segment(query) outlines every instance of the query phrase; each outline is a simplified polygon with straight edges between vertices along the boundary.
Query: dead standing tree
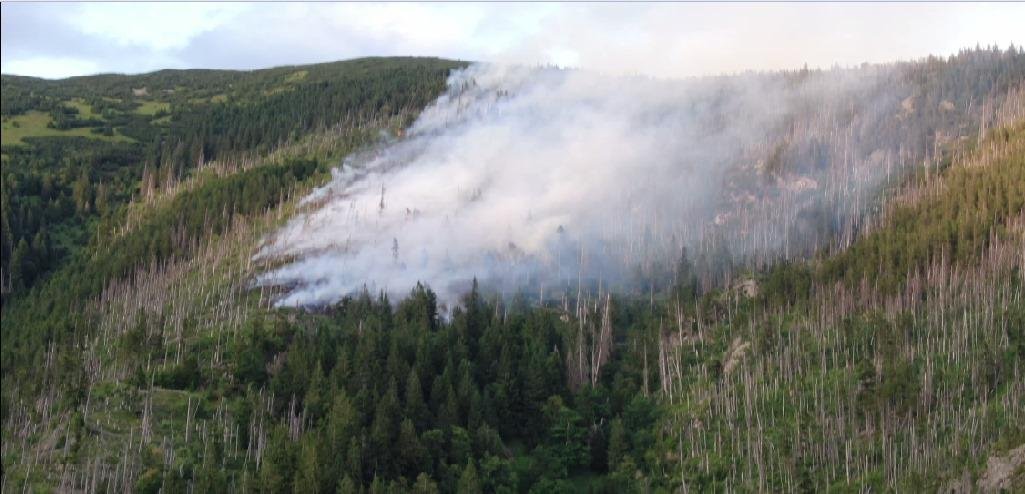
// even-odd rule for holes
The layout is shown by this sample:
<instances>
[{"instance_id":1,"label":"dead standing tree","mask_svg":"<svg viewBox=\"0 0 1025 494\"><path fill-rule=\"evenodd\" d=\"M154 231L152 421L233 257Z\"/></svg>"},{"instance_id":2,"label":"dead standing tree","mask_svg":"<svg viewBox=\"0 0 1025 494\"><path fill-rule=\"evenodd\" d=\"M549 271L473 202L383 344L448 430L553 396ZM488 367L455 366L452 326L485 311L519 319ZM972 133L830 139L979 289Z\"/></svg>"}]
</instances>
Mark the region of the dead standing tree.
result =
<instances>
[{"instance_id":1,"label":"dead standing tree","mask_svg":"<svg viewBox=\"0 0 1025 494\"><path fill-rule=\"evenodd\" d=\"M613 352L614 334L612 322L612 307L611 294L605 292L604 297L600 295L591 300L585 296L577 302L575 330L570 338L570 351L566 352L566 363L568 384L571 390L578 390L586 384L594 387L599 383L603 366L610 361Z\"/></svg>"}]
</instances>

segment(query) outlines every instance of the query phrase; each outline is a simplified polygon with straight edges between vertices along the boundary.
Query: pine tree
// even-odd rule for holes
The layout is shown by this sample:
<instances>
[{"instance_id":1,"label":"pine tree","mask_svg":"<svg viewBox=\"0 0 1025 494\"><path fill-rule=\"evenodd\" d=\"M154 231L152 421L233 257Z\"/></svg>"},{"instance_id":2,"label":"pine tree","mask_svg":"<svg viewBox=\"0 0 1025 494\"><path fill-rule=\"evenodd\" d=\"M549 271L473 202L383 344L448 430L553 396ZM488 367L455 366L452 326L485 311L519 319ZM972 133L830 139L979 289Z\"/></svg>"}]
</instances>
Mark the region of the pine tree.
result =
<instances>
[{"instance_id":1,"label":"pine tree","mask_svg":"<svg viewBox=\"0 0 1025 494\"><path fill-rule=\"evenodd\" d=\"M308 418L312 421L317 421L324 415L326 407L324 402L324 398L327 394L327 385L321 365L318 362L309 383L303 402Z\"/></svg>"},{"instance_id":2,"label":"pine tree","mask_svg":"<svg viewBox=\"0 0 1025 494\"><path fill-rule=\"evenodd\" d=\"M446 397L438 416L438 424L445 426L457 426L463 424L460 412L460 407L457 394L450 384L445 389L445 395Z\"/></svg>"},{"instance_id":3,"label":"pine tree","mask_svg":"<svg viewBox=\"0 0 1025 494\"><path fill-rule=\"evenodd\" d=\"M77 210L81 213L88 213L92 210L93 192L88 172L84 167L73 187L73 197Z\"/></svg>"},{"instance_id":4,"label":"pine tree","mask_svg":"<svg viewBox=\"0 0 1025 494\"><path fill-rule=\"evenodd\" d=\"M293 462L293 455L285 427L279 425L274 428L263 455L260 471L260 489L262 493L273 494L283 494L291 491L291 475L294 467Z\"/></svg>"},{"instance_id":5,"label":"pine tree","mask_svg":"<svg viewBox=\"0 0 1025 494\"><path fill-rule=\"evenodd\" d=\"M425 473L420 473L417 477L412 490L415 494L439 494L439 489L437 483L433 480Z\"/></svg>"},{"instance_id":6,"label":"pine tree","mask_svg":"<svg viewBox=\"0 0 1025 494\"><path fill-rule=\"evenodd\" d=\"M34 237L31 245L32 257L35 262L35 269L37 273L42 273L46 271L49 266L51 257L50 241L45 228L41 228Z\"/></svg>"},{"instance_id":7,"label":"pine tree","mask_svg":"<svg viewBox=\"0 0 1025 494\"><path fill-rule=\"evenodd\" d=\"M375 474L369 489L369 494L388 494L388 487L386 481L382 477Z\"/></svg>"},{"instance_id":8,"label":"pine tree","mask_svg":"<svg viewBox=\"0 0 1025 494\"><path fill-rule=\"evenodd\" d=\"M107 215L111 210L111 205L110 190L106 183L100 183L96 191L95 206L96 212L102 215Z\"/></svg>"},{"instance_id":9,"label":"pine tree","mask_svg":"<svg viewBox=\"0 0 1025 494\"><path fill-rule=\"evenodd\" d=\"M350 476L346 475L347 476L342 477L338 484L336 488L336 494L355 494L360 491L355 483Z\"/></svg>"},{"instance_id":10,"label":"pine tree","mask_svg":"<svg viewBox=\"0 0 1025 494\"><path fill-rule=\"evenodd\" d=\"M398 431L399 420L399 413L396 386L393 378L386 394L379 401L370 430L370 437L373 450L371 455L378 472L390 472L395 459L391 455Z\"/></svg>"},{"instance_id":11,"label":"pine tree","mask_svg":"<svg viewBox=\"0 0 1025 494\"><path fill-rule=\"evenodd\" d=\"M475 466L473 461L469 460L460 477L457 487L457 493L462 494L478 494L482 493L482 489L480 480Z\"/></svg>"},{"instance_id":12,"label":"pine tree","mask_svg":"<svg viewBox=\"0 0 1025 494\"><path fill-rule=\"evenodd\" d=\"M629 452L629 440L621 418L616 418L611 421L610 426L610 434L608 446L608 471L616 471L620 463Z\"/></svg>"},{"instance_id":13,"label":"pine tree","mask_svg":"<svg viewBox=\"0 0 1025 494\"><path fill-rule=\"evenodd\" d=\"M30 285L34 276L34 266L32 265L31 252L28 243L21 237L11 257L10 276L12 290L17 290L23 287Z\"/></svg>"},{"instance_id":14,"label":"pine tree","mask_svg":"<svg viewBox=\"0 0 1025 494\"><path fill-rule=\"evenodd\" d=\"M396 449L399 456L399 462L402 475L411 478L419 472L426 456L422 446L418 438L414 424L408 417L402 421L396 445Z\"/></svg>"},{"instance_id":15,"label":"pine tree","mask_svg":"<svg viewBox=\"0 0 1025 494\"><path fill-rule=\"evenodd\" d=\"M310 434L306 434L302 441L301 450L298 459L297 470L293 487L293 492L297 494L314 493L320 491L321 473L318 459L316 438Z\"/></svg>"},{"instance_id":16,"label":"pine tree","mask_svg":"<svg viewBox=\"0 0 1025 494\"><path fill-rule=\"evenodd\" d=\"M405 408L404 415L412 420L417 430L422 430L427 427L429 419L429 412L423 400L421 383L415 366L410 371L406 381Z\"/></svg>"}]
</instances>

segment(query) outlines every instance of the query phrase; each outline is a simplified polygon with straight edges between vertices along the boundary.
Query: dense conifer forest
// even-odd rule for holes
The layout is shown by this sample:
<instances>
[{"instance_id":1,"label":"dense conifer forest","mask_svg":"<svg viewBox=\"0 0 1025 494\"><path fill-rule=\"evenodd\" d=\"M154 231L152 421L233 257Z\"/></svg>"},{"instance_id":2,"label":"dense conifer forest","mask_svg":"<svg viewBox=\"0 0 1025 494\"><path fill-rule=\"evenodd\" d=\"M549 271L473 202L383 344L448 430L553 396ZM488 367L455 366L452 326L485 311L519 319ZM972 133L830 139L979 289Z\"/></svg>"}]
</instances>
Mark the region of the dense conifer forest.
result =
<instances>
[{"instance_id":1,"label":"dense conifer forest","mask_svg":"<svg viewBox=\"0 0 1025 494\"><path fill-rule=\"evenodd\" d=\"M533 293L502 296L474 283L453 307L441 303L426 279L400 299L366 291L321 308L276 308L274 287L255 287L251 280L265 267L253 259L262 239L297 212L300 198L326 181L344 157L386 139L399 139L423 108L443 93L448 74L464 62L423 58L375 58L253 71L181 70L49 80L2 76L2 394L2 483L4 492L699 492L748 491L853 492L1020 491L1025 485L1025 51L1012 49L983 48L887 66L906 97L893 101L891 127L873 130L897 147L909 141L908 161L850 226L812 217L816 248L769 258L716 257L714 248L682 251L674 267L644 294L589 290L551 300ZM828 152L767 142L762 167L730 176L735 189L754 190L775 174L830 167ZM801 80L806 70L750 76Z\"/></svg>"}]
</instances>

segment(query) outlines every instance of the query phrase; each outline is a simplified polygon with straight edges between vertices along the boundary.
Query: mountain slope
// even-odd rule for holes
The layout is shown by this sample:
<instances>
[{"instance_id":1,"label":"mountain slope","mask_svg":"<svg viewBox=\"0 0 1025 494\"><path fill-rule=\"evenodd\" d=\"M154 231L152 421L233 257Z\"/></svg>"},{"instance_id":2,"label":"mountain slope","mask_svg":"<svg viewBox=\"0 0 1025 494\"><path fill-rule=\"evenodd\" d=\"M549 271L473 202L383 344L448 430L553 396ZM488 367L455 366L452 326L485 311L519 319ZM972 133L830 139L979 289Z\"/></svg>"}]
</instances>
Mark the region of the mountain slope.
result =
<instances>
[{"instance_id":1,"label":"mountain slope","mask_svg":"<svg viewBox=\"0 0 1025 494\"><path fill-rule=\"evenodd\" d=\"M4 140L3 151L3 230L0 242L4 259L0 289L5 294L28 288L85 244L105 215L117 215L120 205L151 195L155 189L170 188L210 160L240 166L284 146L315 145L313 136L359 129L400 129L442 90L448 71L463 64L437 59L399 58L395 59L364 59L300 67L286 67L248 72L199 70L165 71L135 76L107 75L73 78L54 81L5 75L2 79ZM23 239L26 243L16 264L10 262Z\"/></svg>"},{"instance_id":2,"label":"mountain slope","mask_svg":"<svg viewBox=\"0 0 1025 494\"><path fill-rule=\"evenodd\" d=\"M1010 490L1025 487L1013 451L1025 442L1022 367L1025 357L1025 257L1025 128L1022 123L1022 53L983 51L905 64L920 110L907 126L918 126L935 152L891 184L847 241L825 242L819 251L730 267L726 276L709 274L711 261L686 252L674 268L674 282L646 296L586 292L559 301L496 297L475 287L446 315L431 289L418 285L401 301L365 292L319 310L273 309L273 291L252 288L251 279L266 267L252 261L264 237L299 210L298 199L327 179L327 170L342 157L400 129L441 91L453 62L417 59L375 59L243 73L224 71L166 71L140 76L104 76L53 82L4 77L4 119L81 102L120 101L102 120L132 142L98 138L27 138L4 149L5 272L2 345L3 489L166 492L603 491L917 491L1002 484ZM938 110L953 95L1000 102L988 129ZM773 143L781 170L807 167L803 153ZM1010 476L988 467L989 458L1008 458ZM33 277L9 274L12 265L33 267ZM744 184L756 190L765 175L751 175ZM959 136L937 135L937 129L959 128Z\"/></svg>"},{"instance_id":3,"label":"mountain slope","mask_svg":"<svg viewBox=\"0 0 1025 494\"><path fill-rule=\"evenodd\" d=\"M1022 371L1025 318L1022 271L1025 235L1021 185L1025 179L1025 133L1021 125L999 131L969 157L907 193L916 196L912 202L897 201L874 230L857 240L848 251L816 261L776 267L764 276L753 299L729 292L698 303L697 333L682 326L666 328L659 344L683 363L661 376L674 391L669 414L672 430L682 438L677 447L692 488L717 490L732 487L761 490L938 490L952 475L978 473L987 459L1023 443ZM1009 208L993 207L1009 199Z\"/></svg>"}]
</instances>

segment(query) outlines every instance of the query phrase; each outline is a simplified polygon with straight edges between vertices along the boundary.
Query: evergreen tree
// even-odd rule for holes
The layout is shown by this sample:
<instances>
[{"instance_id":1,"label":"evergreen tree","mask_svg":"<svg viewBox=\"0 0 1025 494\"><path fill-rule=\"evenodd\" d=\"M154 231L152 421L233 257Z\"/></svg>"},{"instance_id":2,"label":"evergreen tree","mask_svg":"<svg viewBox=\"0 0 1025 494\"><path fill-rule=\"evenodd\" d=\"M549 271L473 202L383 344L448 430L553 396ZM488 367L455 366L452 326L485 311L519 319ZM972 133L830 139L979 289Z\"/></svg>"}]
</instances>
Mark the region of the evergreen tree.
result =
<instances>
[{"instance_id":1,"label":"evergreen tree","mask_svg":"<svg viewBox=\"0 0 1025 494\"><path fill-rule=\"evenodd\" d=\"M439 489L437 483L433 480L425 473L420 473L417 477L412 489L415 494L439 494Z\"/></svg>"},{"instance_id":2,"label":"evergreen tree","mask_svg":"<svg viewBox=\"0 0 1025 494\"><path fill-rule=\"evenodd\" d=\"M430 418L428 410L423 400L421 383L415 365L410 371L406 381L406 390L404 415L412 420L417 430L423 430L427 425Z\"/></svg>"},{"instance_id":3,"label":"evergreen tree","mask_svg":"<svg viewBox=\"0 0 1025 494\"><path fill-rule=\"evenodd\" d=\"M290 443L285 430L282 426L277 426L272 431L260 465L260 492L270 494L285 494L292 491L292 472L294 471L293 456Z\"/></svg>"},{"instance_id":4,"label":"evergreen tree","mask_svg":"<svg viewBox=\"0 0 1025 494\"><path fill-rule=\"evenodd\" d=\"M18 243L14 251L10 263L10 277L12 289L16 290L22 287L30 285L34 277L34 266L32 262L30 249L28 244L23 237Z\"/></svg>"},{"instance_id":5,"label":"evergreen tree","mask_svg":"<svg viewBox=\"0 0 1025 494\"><path fill-rule=\"evenodd\" d=\"M299 454L297 468L293 490L296 494L309 493L321 492L321 481L320 462L318 458L317 447L317 441L311 434L305 434L301 444L301 449Z\"/></svg>"},{"instance_id":6,"label":"evergreen tree","mask_svg":"<svg viewBox=\"0 0 1025 494\"><path fill-rule=\"evenodd\" d=\"M307 416L312 421L317 421L323 416L326 410L325 396L328 394L327 385L322 368L318 362L308 384L306 395L303 401Z\"/></svg>"},{"instance_id":7,"label":"evergreen tree","mask_svg":"<svg viewBox=\"0 0 1025 494\"><path fill-rule=\"evenodd\" d=\"M425 452L418 438L414 424L408 417L401 422L399 434L395 448L398 454L398 461L402 475L408 478L412 478L422 470L422 466L426 456Z\"/></svg>"},{"instance_id":8,"label":"evergreen tree","mask_svg":"<svg viewBox=\"0 0 1025 494\"><path fill-rule=\"evenodd\" d=\"M360 490L352 479L352 478L347 475L342 477L338 484L336 488L336 494L355 494L361 491Z\"/></svg>"},{"instance_id":9,"label":"evergreen tree","mask_svg":"<svg viewBox=\"0 0 1025 494\"><path fill-rule=\"evenodd\" d=\"M92 209L93 191L88 171L83 169L75 183L74 182L73 195L74 200L77 210L81 213L89 213Z\"/></svg>"},{"instance_id":10,"label":"evergreen tree","mask_svg":"<svg viewBox=\"0 0 1025 494\"><path fill-rule=\"evenodd\" d=\"M471 459L461 473L457 487L456 492L460 494L481 494L482 490L481 483L474 463Z\"/></svg>"},{"instance_id":11,"label":"evergreen tree","mask_svg":"<svg viewBox=\"0 0 1025 494\"><path fill-rule=\"evenodd\" d=\"M610 433L608 447L608 471L615 471L626 456L630 449L628 436L622 421L619 417L611 421L610 426Z\"/></svg>"}]
</instances>

